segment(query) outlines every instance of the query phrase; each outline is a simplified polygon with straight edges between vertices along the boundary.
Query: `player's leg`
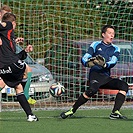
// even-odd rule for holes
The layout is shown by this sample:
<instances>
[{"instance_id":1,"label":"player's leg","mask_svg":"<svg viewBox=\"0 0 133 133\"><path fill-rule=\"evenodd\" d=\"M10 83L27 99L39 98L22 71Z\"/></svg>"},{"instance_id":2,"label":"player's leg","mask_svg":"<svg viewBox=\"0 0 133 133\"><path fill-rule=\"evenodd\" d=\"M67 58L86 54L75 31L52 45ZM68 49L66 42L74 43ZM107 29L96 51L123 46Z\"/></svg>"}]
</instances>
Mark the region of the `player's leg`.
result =
<instances>
[{"instance_id":1,"label":"player's leg","mask_svg":"<svg viewBox=\"0 0 133 133\"><path fill-rule=\"evenodd\" d=\"M94 94L96 94L99 88L99 84L97 83L92 83L89 88L90 89L86 90L83 94L82 93L76 102L74 104L71 109L65 112L63 112L59 115L64 119L67 118L67 117L72 115L76 112L79 107L87 102L90 97L94 96Z\"/></svg>"},{"instance_id":2,"label":"player's leg","mask_svg":"<svg viewBox=\"0 0 133 133\"><path fill-rule=\"evenodd\" d=\"M24 94L30 105L31 104L35 104L36 102L36 100L32 99L29 94L29 90L31 82L32 71L30 67L27 65L26 64L26 68L24 76L24 81L23 79L22 83L24 90ZM26 80L25 81L25 79L26 79Z\"/></svg>"},{"instance_id":3,"label":"player's leg","mask_svg":"<svg viewBox=\"0 0 133 133\"><path fill-rule=\"evenodd\" d=\"M17 98L21 106L25 112L27 116L27 121L38 121L38 118L34 115L33 114L30 106L23 92L23 88L21 84L20 84L15 87Z\"/></svg>"},{"instance_id":4,"label":"player's leg","mask_svg":"<svg viewBox=\"0 0 133 133\"><path fill-rule=\"evenodd\" d=\"M119 112L121 107L122 107L123 104L125 100L126 94L128 91L128 84L125 82L121 80L117 79L113 79L102 87L112 89L118 90L119 90L119 91L116 96L115 101L115 102L112 112L110 116L110 119L128 119L124 116Z\"/></svg>"},{"instance_id":5,"label":"player's leg","mask_svg":"<svg viewBox=\"0 0 133 133\"><path fill-rule=\"evenodd\" d=\"M33 114L31 110L30 106L23 92L23 86L21 84L23 77L26 67L26 64L22 61L19 60L19 61L10 65L10 67L12 71L12 73L8 73L1 76L3 76L2 78L6 84L10 87L14 87L16 91L17 98L21 106L25 112L27 116L27 121L38 121L38 118L34 115Z\"/></svg>"},{"instance_id":6,"label":"player's leg","mask_svg":"<svg viewBox=\"0 0 133 133\"><path fill-rule=\"evenodd\" d=\"M4 82L1 78L0 76L0 91L5 87L5 83Z\"/></svg>"},{"instance_id":7,"label":"player's leg","mask_svg":"<svg viewBox=\"0 0 133 133\"><path fill-rule=\"evenodd\" d=\"M76 102L75 102L71 109L65 112L63 112L59 115L64 119L65 119L69 116L72 116L76 111L79 107L88 101L89 97L88 98L84 92L83 95L82 93Z\"/></svg>"},{"instance_id":8,"label":"player's leg","mask_svg":"<svg viewBox=\"0 0 133 133\"><path fill-rule=\"evenodd\" d=\"M80 96L76 102L74 104L71 109L65 112L63 112L59 115L64 119L67 118L69 116L73 115L80 106L87 102L90 97L94 96L94 94L96 94L99 88L99 87L104 79L105 82L104 78L103 77L101 81L101 78L99 74L97 75L96 73L92 73L91 79L90 82L89 89L87 90L82 94ZM95 78L96 76L97 78L98 79Z\"/></svg>"}]
</instances>

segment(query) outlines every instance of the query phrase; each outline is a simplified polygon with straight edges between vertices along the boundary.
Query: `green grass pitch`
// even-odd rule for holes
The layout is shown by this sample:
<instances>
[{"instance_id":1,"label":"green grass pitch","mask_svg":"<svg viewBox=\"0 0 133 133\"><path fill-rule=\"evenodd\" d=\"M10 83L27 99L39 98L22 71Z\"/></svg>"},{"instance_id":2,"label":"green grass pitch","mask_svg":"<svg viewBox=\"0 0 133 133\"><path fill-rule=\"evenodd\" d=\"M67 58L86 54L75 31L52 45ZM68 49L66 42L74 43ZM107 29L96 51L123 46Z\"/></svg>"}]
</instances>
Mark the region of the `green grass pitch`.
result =
<instances>
[{"instance_id":1,"label":"green grass pitch","mask_svg":"<svg viewBox=\"0 0 133 133\"><path fill-rule=\"evenodd\" d=\"M122 108L121 113L128 117L128 120L111 120L108 118L111 111L111 109L90 109L86 110L78 110L73 117L65 119L60 119L59 115L63 110L59 110L41 111L43 110L38 111L34 111L34 113L38 116L39 120L38 122L27 122L26 119L24 112L20 111L8 111L4 112L4 111L0 113L0 133L133 133L133 110L131 109L123 109Z\"/></svg>"}]
</instances>

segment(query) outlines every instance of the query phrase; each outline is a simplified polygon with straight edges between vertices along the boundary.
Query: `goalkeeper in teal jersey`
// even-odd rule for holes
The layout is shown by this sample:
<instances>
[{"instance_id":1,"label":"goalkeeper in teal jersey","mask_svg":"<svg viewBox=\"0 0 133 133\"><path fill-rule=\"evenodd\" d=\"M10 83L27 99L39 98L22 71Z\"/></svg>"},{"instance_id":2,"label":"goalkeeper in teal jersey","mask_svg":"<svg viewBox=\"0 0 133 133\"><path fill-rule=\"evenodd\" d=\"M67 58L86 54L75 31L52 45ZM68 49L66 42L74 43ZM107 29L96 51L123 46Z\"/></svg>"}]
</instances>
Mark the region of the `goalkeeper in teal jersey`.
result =
<instances>
[{"instance_id":1,"label":"goalkeeper in teal jersey","mask_svg":"<svg viewBox=\"0 0 133 133\"><path fill-rule=\"evenodd\" d=\"M88 99L96 94L99 88L104 89L108 88L109 89L115 90L119 90L117 95L116 96L115 103L112 111L109 117L111 119L128 119L120 113L120 109L123 104L125 100L126 93L128 92L128 84L125 82L121 80L115 78L111 78L110 76L110 72L111 68L115 66L119 57L120 49L112 43L113 40L115 35L115 31L113 26L109 25L105 25L102 29L101 31L102 35L102 41L97 41L92 43L89 48L87 53L83 56L81 60L82 64L86 67L90 67L89 78L89 89L87 90L82 94L81 95L75 103L70 110L61 113L60 116L64 119L74 114L79 107L88 101Z\"/></svg>"}]
</instances>

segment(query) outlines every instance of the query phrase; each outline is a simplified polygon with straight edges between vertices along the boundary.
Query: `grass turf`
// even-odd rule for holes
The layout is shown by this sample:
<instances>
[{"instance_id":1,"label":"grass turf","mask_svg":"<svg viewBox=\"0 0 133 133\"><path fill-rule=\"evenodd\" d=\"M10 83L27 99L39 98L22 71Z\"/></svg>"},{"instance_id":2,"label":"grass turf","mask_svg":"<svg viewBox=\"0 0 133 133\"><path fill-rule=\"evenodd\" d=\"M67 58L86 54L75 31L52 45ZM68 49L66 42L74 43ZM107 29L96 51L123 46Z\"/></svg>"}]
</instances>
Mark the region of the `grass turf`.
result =
<instances>
[{"instance_id":1,"label":"grass turf","mask_svg":"<svg viewBox=\"0 0 133 133\"><path fill-rule=\"evenodd\" d=\"M86 133L84 132L91 133L132 133L133 131L133 110L131 109L123 109L122 108L121 113L128 117L128 120L111 120L108 118L110 114L111 109L91 109L87 110L78 110L73 117L65 119L60 119L59 114L63 111L61 110L41 111L34 111L34 113L38 116L39 120L38 122L27 122L26 119L24 112L20 111L14 111L16 112L11 111L3 112L0 113L0 133Z\"/></svg>"}]
</instances>

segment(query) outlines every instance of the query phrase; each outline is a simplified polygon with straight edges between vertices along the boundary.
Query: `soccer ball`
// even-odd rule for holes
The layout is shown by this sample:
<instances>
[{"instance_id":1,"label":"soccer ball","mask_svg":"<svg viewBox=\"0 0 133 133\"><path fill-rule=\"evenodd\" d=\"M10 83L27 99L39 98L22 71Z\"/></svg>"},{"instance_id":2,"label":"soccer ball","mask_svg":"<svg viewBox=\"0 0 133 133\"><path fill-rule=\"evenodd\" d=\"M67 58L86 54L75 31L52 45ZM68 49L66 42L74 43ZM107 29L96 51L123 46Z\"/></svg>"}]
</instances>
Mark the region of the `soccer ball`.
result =
<instances>
[{"instance_id":1,"label":"soccer ball","mask_svg":"<svg viewBox=\"0 0 133 133\"><path fill-rule=\"evenodd\" d=\"M60 96L65 93L65 87L58 82L53 84L52 84L49 90L50 94L54 97L56 97Z\"/></svg>"}]
</instances>

